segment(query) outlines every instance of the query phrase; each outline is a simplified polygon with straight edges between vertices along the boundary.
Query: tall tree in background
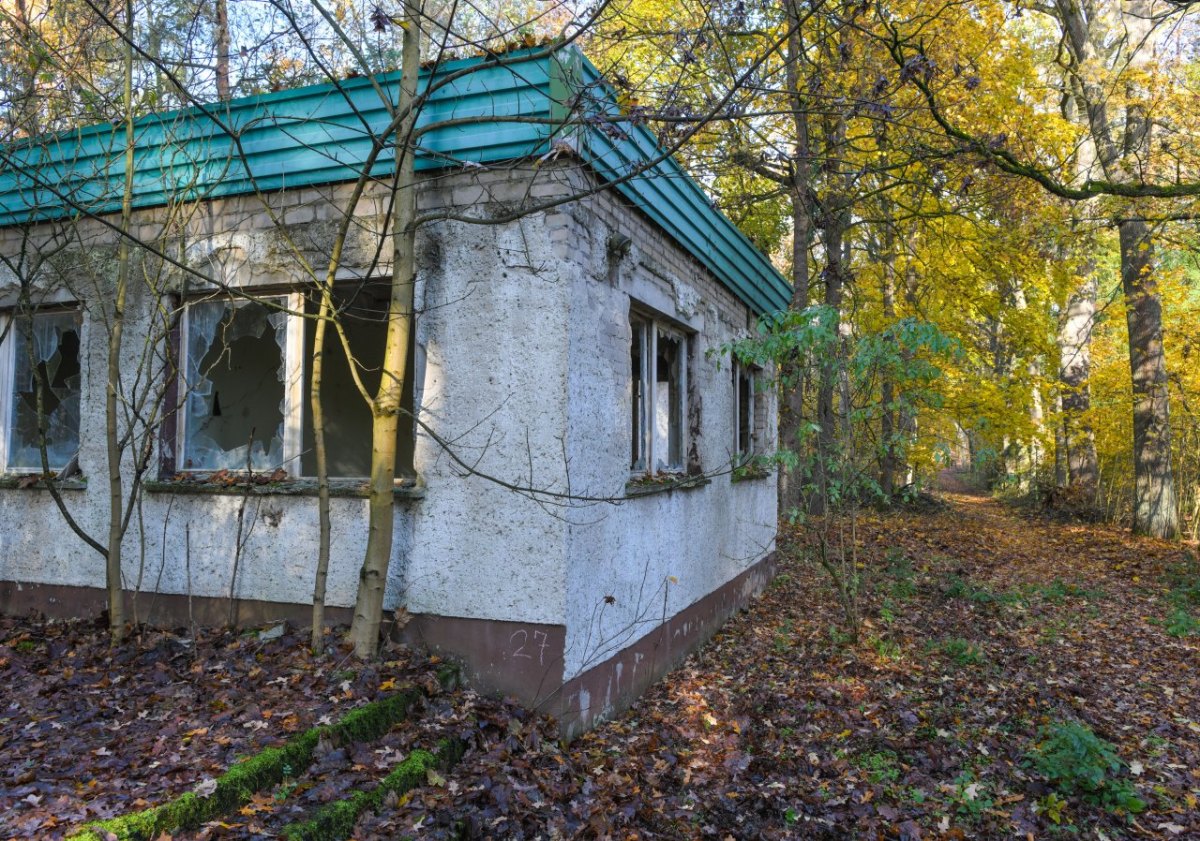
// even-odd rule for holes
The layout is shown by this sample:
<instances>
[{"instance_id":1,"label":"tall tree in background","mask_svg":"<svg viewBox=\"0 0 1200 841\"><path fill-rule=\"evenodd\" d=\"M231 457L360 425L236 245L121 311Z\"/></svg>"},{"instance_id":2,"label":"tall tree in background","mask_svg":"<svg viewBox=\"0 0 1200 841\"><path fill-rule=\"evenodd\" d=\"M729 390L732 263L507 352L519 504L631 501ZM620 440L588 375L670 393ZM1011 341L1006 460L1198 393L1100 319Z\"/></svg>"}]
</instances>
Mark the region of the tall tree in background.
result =
<instances>
[{"instance_id":1,"label":"tall tree in background","mask_svg":"<svg viewBox=\"0 0 1200 841\"><path fill-rule=\"evenodd\" d=\"M1105 178L1115 184L1134 184L1155 177L1154 117L1149 86L1160 41L1159 33L1168 4L1147 0L1110 0L1092 5L1072 0L1055 0L1050 11L1062 29L1064 52L1063 69L1094 148L1096 163ZM1129 360L1133 393L1133 447L1135 474L1134 530L1158 537L1176 537L1179 533L1178 506L1171 462L1171 436L1161 301L1156 277L1154 233L1138 204L1130 203L1118 210L1121 274L1129 336ZM1077 310L1086 310L1088 293L1085 289ZM1077 366L1067 369L1073 375L1080 370ZM1084 361L1078 352L1073 363Z\"/></svg>"}]
</instances>

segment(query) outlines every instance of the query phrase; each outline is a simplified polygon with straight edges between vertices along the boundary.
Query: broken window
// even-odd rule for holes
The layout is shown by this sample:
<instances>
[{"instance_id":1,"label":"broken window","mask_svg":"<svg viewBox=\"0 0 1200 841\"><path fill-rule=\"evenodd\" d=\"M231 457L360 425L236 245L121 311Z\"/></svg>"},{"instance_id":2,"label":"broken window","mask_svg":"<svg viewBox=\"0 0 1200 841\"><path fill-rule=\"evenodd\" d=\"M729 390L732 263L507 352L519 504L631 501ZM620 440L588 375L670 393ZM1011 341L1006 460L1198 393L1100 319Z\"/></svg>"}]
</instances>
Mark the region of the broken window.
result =
<instances>
[{"instance_id":1,"label":"broken window","mask_svg":"<svg viewBox=\"0 0 1200 841\"><path fill-rule=\"evenodd\" d=\"M648 392L648 379L645 369L648 352L650 322L634 317L631 321L632 335L632 372L631 376L632 392L632 447L631 470L636 471L644 471L648 468L646 456L648 449L646 422L646 411Z\"/></svg>"},{"instance_id":2,"label":"broken window","mask_svg":"<svg viewBox=\"0 0 1200 841\"><path fill-rule=\"evenodd\" d=\"M183 367L182 462L187 469L267 471L286 466L285 446L289 417L299 410L299 379L294 373L303 360L289 357L289 316L279 308L288 306L288 295L257 300L238 299L198 301L189 305L185 310Z\"/></svg>"},{"instance_id":3,"label":"broken window","mask_svg":"<svg viewBox=\"0 0 1200 841\"><path fill-rule=\"evenodd\" d=\"M685 468L687 392L687 339L685 335L659 321L634 315L631 319L632 336L631 357L632 452L631 469L636 472L681 471Z\"/></svg>"},{"instance_id":4,"label":"broken window","mask_svg":"<svg viewBox=\"0 0 1200 841\"><path fill-rule=\"evenodd\" d=\"M310 407L311 369L317 301L296 293L252 299L207 299L186 306L182 335L181 466L186 470L271 472L281 468L293 476L316 476L315 442ZM340 338L332 327L326 332L323 397L329 476L363 479L370 474L372 414L354 382ZM380 382L386 332L387 296L386 283L357 285L335 291L335 306L364 386L373 392ZM413 440L411 375L402 406L405 413L398 437L398 473L411 474ZM412 372L412 346L408 371Z\"/></svg>"},{"instance_id":5,"label":"broken window","mask_svg":"<svg viewBox=\"0 0 1200 841\"><path fill-rule=\"evenodd\" d=\"M41 452L43 431L49 468L58 470L66 466L79 450L81 370L80 314L70 311L35 312L31 317L17 316L0 325L4 337L0 349L0 379L4 391L0 397L0 415L4 420L4 438L0 456L5 471L40 472L43 468Z\"/></svg>"},{"instance_id":6,"label":"broken window","mask_svg":"<svg viewBox=\"0 0 1200 841\"><path fill-rule=\"evenodd\" d=\"M735 463L745 463L755 452L756 432L755 428L756 416L756 399L755 376L752 370L740 365L735 365L733 370L735 404L734 409L734 444L736 456Z\"/></svg>"}]
</instances>

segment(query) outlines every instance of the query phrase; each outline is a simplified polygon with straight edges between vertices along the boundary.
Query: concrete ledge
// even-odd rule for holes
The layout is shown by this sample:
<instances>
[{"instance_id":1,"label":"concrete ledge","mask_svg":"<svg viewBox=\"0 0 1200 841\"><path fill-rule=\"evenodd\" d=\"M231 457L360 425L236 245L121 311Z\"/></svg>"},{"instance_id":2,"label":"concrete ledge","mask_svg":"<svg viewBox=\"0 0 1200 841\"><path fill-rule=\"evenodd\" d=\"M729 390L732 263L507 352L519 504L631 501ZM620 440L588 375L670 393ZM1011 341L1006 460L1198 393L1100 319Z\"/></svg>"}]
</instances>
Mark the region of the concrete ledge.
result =
<instances>
[{"instance_id":1,"label":"concrete ledge","mask_svg":"<svg viewBox=\"0 0 1200 841\"><path fill-rule=\"evenodd\" d=\"M34 474L1 474L0 479L0 489L31 490L38 490L49 491L46 481L41 477ZM71 478L55 482L56 487L61 491L71 491L86 490L87 486L86 480L81 478Z\"/></svg>"},{"instance_id":2,"label":"concrete ledge","mask_svg":"<svg viewBox=\"0 0 1200 841\"><path fill-rule=\"evenodd\" d=\"M260 484L243 482L234 482L230 484L183 480L173 481L152 480L142 482L147 493L169 493L195 495L264 496L295 496L318 497L318 483L314 480L290 480ZM330 498L368 498L367 482L363 480L330 480ZM393 493L396 500L421 499L425 498L425 484L418 481L395 486Z\"/></svg>"},{"instance_id":3,"label":"concrete ledge","mask_svg":"<svg viewBox=\"0 0 1200 841\"><path fill-rule=\"evenodd\" d=\"M694 477L683 477L662 481L655 481L635 480L626 484L625 492L626 498L632 498L670 493L676 491L683 491L701 488L710 485L712 480L704 475Z\"/></svg>"}]
</instances>

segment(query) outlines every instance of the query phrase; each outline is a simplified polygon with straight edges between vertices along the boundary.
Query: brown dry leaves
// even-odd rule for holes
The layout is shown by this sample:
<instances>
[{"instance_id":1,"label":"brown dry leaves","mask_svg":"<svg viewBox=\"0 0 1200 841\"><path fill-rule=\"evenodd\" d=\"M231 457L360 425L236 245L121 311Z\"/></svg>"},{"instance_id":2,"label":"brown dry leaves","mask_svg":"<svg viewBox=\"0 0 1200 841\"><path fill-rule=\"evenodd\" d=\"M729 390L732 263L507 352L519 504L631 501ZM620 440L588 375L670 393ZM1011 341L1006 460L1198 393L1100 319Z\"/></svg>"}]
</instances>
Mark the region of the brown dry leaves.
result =
<instances>
[{"instance_id":1,"label":"brown dry leaves","mask_svg":"<svg viewBox=\"0 0 1200 841\"><path fill-rule=\"evenodd\" d=\"M450 735L470 745L460 765L360 821L355 837L613 838L1044 838L1073 823L1085 838L1200 838L1200 696L1196 639L1165 634L1166 570L1184 557L1181 548L1098 527L1067 526L1021 517L993 502L960 493L940 512L865 515L859 525L860 551L872 580L865 641L854 648L832 638L838 618L820 573L797 558L806 537L794 530L781 543L788 557L780 581L625 714L562 748L551 723L510 704L459 691L432 698L420 719L395 729L382 742L323 754L313 769L198 834L206 838L267 838L320 804L374 784L406 752ZM0 835L53 837L77 821L160 800L221 771L235 757L410 676L361 670L346 687L328 664L313 664L296 638L264 645L218 636L196 655L166 635L108 657L98 631L10 622L0 627L0 680L9 689L0 719ZM1049 812L1051 790L1026 761L1039 729L1049 721L1075 719L1116 745L1148 810L1135 817L1108 814L1073 797Z\"/></svg>"}]
</instances>

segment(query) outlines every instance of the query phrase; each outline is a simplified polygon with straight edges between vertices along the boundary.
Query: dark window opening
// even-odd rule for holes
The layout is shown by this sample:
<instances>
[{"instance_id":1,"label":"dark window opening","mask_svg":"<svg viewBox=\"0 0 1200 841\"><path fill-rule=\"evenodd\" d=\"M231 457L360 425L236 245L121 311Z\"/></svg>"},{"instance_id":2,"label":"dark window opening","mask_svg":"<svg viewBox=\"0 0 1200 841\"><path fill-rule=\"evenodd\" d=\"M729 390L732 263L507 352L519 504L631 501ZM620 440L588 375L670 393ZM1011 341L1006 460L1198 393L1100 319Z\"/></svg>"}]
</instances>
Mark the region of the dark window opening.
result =
<instances>
[{"instance_id":1,"label":"dark window opening","mask_svg":"<svg viewBox=\"0 0 1200 841\"><path fill-rule=\"evenodd\" d=\"M331 322L326 329L322 382L322 408L324 419L328 474L332 477L369 477L372 448L372 412L352 378L343 343ZM386 336L389 287L386 282L336 289L334 304L363 385L373 395L381 381ZM410 333L405 383L397 434L397 475L410 476L414 473L413 463L415 434L414 403L415 330ZM312 365L306 365L304 385L305 417L300 471L306 476L317 475L315 440L310 407ZM316 316L319 311L319 301L314 294L306 304L307 314L314 317L305 320L305 360L312 360L315 343Z\"/></svg>"}]
</instances>

